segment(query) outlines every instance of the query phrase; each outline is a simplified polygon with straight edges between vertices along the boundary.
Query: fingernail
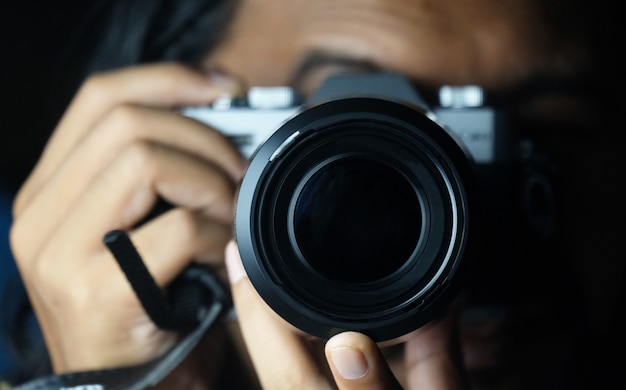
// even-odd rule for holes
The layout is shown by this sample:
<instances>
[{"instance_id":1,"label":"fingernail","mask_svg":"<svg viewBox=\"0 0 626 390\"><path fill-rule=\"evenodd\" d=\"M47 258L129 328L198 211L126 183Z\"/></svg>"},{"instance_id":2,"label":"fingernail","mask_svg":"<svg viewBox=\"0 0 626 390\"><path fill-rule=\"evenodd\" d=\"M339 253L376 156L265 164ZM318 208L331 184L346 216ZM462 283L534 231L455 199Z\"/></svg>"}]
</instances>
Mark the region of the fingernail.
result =
<instances>
[{"instance_id":1,"label":"fingernail","mask_svg":"<svg viewBox=\"0 0 626 390\"><path fill-rule=\"evenodd\" d=\"M240 280L246 275L243 266L235 241L230 241L227 245L225 251L225 261L229 280L231 284L235 284Z\"/></svg>"},{"instance_id":2,"label":"fingernail","mask_svg":"<svg viewBox=\"0 0 626 390\"><path fill-rule=\"evenodd\" d=\"M330 355L334 366L337 372L346 380L354 380L362 378L367 375L369 368L367 361L363 353L358 349L350 347L339 347L330 350Z\"/></svg>"},{"instance_id":3,"label":"fingernail","mask_svg":"<svg viewBox=\"0 0 626 390\"><path fill-rule=\"evenodd\" d=\"M241 81L231 76L219 69L211 69L207 74L207 78L212 85L218 88L224 92L235 95L240 94L244 89L243 85Z\"/></svg>"}]
</instances>

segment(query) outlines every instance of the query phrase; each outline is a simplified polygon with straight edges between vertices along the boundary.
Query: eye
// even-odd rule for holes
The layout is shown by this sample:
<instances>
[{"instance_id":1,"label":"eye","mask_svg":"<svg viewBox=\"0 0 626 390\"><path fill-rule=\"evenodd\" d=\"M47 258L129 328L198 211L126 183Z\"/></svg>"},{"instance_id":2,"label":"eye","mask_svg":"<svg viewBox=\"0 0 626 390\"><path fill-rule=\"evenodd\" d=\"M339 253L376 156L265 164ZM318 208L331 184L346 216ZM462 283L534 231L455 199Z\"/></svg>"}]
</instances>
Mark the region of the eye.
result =
<instances>
[{"instance_id":1,"label":"eye","mask_svg":"<svg viewBox=\"0 0 626 390\"><path fill-rule=\"evenodd\" d=\"M308 54L301 62L291 78L290 85L300 92L305 97L310 96L329 76L341 73L347 73L378 72L383 69L368 58L354 57L333 53L318 52L316 51Z\"/></svg>"}]
</instances>

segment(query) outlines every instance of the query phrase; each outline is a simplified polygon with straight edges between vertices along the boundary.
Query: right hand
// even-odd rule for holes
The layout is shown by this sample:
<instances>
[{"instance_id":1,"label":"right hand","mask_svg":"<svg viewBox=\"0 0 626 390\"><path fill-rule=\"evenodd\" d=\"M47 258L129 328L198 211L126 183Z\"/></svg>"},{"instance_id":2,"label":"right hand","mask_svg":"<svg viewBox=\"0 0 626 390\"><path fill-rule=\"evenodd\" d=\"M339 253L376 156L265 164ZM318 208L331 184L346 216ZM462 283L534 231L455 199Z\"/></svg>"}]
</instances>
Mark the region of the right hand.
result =
<instances>
[{"instance_id":1,"label":"right hand","mask_svg":"<svg viewBox=\"0 0 626 390\"><path fill-rule=\"evenodd\" d=\"M360 389L383 390L393 389L422 390L459 390L469 388L458 339L458 318L462 303L461 298L454 302L446 313L406 336L404 359L400 364L401 369L394 373L378 345L364 334L355 332L343 332L332 337L325 344L325 363L315 354L315 339L296 330L271 310L255 290L245 272L236 244L232 242L226 248L226 261L233 299L243 338L262 387L269 389L336 389L345 390ZM327 375L326 364L330 366L330 375Z\"/></svg>"},{"instance_id":2,"label":"right hand","mask_svg":"<svg viewBox=\"0 0 626 390\"><path fill-rule=\"evenodd\" d=\"M95 369L141 363L158 356L175 344L180 335L158 329L147 316L114 259L102 242L104 234L113 229L126 229L159 286L166 286L193 260L221 268L225 245L231 237L235 190L243 174L245 162L228 140L218 132L175 112L175 107L207 104L223 93L237 93L242 88L238 83L222 76L210 77L177 63L141 66L98 74L88 79L78 92L51 137L38 163L15 198L11 244L18 266L44 335L55 372ZM141 226L136 226L154 205L159 196L175 207Z\"/></svg>"}]
</instances>

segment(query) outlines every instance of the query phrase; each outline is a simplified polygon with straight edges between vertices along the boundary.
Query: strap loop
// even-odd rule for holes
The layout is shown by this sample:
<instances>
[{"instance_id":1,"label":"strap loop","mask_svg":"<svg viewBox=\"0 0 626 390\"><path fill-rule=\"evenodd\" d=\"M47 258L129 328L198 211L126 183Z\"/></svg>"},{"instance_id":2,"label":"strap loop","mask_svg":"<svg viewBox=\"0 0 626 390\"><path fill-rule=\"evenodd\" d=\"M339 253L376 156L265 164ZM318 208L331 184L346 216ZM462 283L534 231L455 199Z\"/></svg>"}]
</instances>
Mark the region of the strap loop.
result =
<instances>
[{"instance_id":1,"label":"strap loop","mask_svg":"<svg viewBox=\"0 0 626 390\"><path fill-rule=\"evenodd\" d=\"M122 269L147 313L157 326L163 329L174 330L192 329L181 341L161 357L140 365L100 370L76 372L39 378L18 386L13 390L140 390L157 384L184 360L200 341L207 330L233 307L228 291L209 268L201 265L191 265L171 284L167 298L160 290L127 234L122 231L116 230L105 234L104 241Z\"/></svg>"}]
</instances>

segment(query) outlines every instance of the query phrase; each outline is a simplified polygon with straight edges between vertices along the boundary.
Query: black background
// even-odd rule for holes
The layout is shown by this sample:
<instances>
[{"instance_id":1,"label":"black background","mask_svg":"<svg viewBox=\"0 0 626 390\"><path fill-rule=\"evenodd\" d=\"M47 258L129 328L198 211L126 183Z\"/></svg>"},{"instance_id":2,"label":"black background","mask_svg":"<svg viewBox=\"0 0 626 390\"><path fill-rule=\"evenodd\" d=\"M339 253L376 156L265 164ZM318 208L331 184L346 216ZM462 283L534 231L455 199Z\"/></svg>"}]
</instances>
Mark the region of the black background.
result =
<instances>
[{"instance_id":1,"label":"black background","mask_svg":"<svg viewBox=\"0 0 626 390\"><path fill-rule=\"evenodd\" d=\"M61 54L73 36L73 31L88 7L90 1L65 1L3 1L0 7L0 179L11 189L15 189L24 179L37 159L59 115L60 110L67 104L66 99L54 94L54 89L64 85L63 79L51 79L51 74L58 74L58 68L71 65L61 59ZM50 105L50 99L56 100L54 105Z\"/></svg>"}]
</instances>

